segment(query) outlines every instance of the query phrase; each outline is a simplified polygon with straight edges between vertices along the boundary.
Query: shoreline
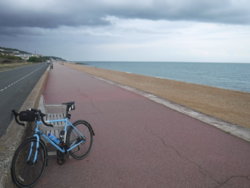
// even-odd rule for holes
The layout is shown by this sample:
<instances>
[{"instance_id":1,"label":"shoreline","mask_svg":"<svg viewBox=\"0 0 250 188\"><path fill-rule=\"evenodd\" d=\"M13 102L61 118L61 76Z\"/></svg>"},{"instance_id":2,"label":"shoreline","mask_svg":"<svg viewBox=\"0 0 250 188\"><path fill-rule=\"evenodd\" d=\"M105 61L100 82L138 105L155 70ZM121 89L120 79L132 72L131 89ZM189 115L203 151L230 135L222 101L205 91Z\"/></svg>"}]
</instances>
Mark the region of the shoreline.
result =
<instances>
[{"instance_id":1,"label":"shoreline","mask_svg":"<svg viewBox=\"0 0 250 188\"><path fill-rule=\"evenodd\" d=\"M194 85L207 87L210 88L219 89L226 90L230 91L243 93L250 94L250 92L233 89L230 89L226 88L213 86L202 84L195 83L183 81L181 80L176 80L163 77L156 76L152 76L140 74L138 74L130 72L122 72L124 73L137 75L142 76L150 77L158 79L167 80L171 81L180 82L186 84L190 84ZM96 68L105 70L109 70L111 69L107 69L95 67ZM121 72L123 71L119 71L113 70L117 72ZM89 66L87 65L82 65L85 66ZM112 69L111 71L113 71Z\"/></svg>"},{"instance_id":2,"label":"shoreline","mask_svg":"<svg viewBox=\"0 0 250 188\"><path fill-rule=\"evenodd\" d=\"M110 80L119 84L131 87L160 97L169 101L186 107L191 109L202 113L222 120L227 122L248 128L250 128L250 93L239 91L217 88L209 86L188 83L186 82L177 81L141 75L130 73L115 71L93 67L70 63L65 63L68 67L94 75L105 79Z\"/></svg>"},{"instance_id":3,"label":"shoreline","mask_svg":"<svg viewBox=\"0 0 250 188\"><path fill-rule=\"evenodd\" d=\"M248 63L243 64L237 63L208 63L180 62L176 63L170 62L160 62L144 61L140 62L126 61L88 61L86 62L77 62L78 65L82 64L93 67L104 69L112 70L122 72L126 72L140 75L153 77L160 78L194 84L202 85L224 89L243 92L250 93L249 81L248 76L249 72L248 70L250 67ZM241 74L238 73L241 72Z\"/></svg>"}]
</instances>

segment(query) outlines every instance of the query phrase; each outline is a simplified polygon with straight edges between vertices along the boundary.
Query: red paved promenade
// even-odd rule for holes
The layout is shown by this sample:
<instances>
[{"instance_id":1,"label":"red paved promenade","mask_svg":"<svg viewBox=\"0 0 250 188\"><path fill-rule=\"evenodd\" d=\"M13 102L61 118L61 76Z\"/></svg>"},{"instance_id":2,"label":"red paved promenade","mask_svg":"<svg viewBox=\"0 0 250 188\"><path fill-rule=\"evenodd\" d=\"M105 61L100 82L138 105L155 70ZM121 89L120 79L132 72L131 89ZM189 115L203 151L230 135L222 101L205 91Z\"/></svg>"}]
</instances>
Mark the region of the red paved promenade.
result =
<instances>
[{"instance_id":1,"label":"red paved promenade","mask_svg":"<svg viewBox=\"0 0 250 188\"><path fill-rule=\"evenodd\" d=\"M99 80L87 74L57 64L50 73L44 93L46 103L58 103L75 100L77 109L72 113L72 120L85 119L91 123L96 134L92 150L90 154L86 159L79 161L72 159L68 160L64 165L58 166L55 159L51 159L48 166L36 187L44 187L77 188L83 187L94 188L109 187L118 188L162 187L175 188L181 187L200 188L213 188L218 187L229 188L233 187L238 188L250 188L250 144L240 139L225 133L213 127L182 114L178 113L139 95Z\"/></svg>"}]
</instances>

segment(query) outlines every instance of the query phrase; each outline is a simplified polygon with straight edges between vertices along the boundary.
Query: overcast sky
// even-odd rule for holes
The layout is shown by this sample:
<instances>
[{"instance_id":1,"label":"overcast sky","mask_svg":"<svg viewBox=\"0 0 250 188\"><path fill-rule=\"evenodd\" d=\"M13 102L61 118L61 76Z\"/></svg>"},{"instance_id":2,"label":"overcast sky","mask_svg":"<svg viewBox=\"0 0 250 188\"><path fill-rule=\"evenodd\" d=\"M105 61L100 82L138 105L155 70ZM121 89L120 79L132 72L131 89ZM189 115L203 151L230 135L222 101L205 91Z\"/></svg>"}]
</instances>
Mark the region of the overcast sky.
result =
<instances>
[{"instance_id":1,"label":"overcast sky","mask_svg":"<svg viewBox=\"0 0 250 188\"><path fill-rule=\"evenodd\" d=\"M170 61L227 62L250 62L250 0L0 0L0 46L17 48L31 52L62 57L68 60L89 60L158 61Z\"/></svg>"}]
</instances>

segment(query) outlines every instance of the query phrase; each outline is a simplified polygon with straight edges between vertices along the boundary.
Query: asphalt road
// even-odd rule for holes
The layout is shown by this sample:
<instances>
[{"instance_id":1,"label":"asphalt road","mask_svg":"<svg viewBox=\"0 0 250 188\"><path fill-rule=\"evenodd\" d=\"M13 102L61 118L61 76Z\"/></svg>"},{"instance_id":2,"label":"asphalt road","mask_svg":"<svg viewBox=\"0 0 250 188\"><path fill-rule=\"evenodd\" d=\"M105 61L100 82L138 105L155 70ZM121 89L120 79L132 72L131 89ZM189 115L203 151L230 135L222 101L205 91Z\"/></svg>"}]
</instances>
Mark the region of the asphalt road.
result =
<instances>
[{"instance_id":1,"label":"asphalt road","mask_svg":"<svg viewBox=\"0 0 250 188\"><path fill-rule=\"evenodd\" d=\"M40 63L38 64L37 64L21 67L7 71L0 72L0 136L2 136L5 132L11 120L11 110L14 109L19 110L25 100L37 82L46 69L48 64L44 63Z\"/></svg>"}]
</instances>

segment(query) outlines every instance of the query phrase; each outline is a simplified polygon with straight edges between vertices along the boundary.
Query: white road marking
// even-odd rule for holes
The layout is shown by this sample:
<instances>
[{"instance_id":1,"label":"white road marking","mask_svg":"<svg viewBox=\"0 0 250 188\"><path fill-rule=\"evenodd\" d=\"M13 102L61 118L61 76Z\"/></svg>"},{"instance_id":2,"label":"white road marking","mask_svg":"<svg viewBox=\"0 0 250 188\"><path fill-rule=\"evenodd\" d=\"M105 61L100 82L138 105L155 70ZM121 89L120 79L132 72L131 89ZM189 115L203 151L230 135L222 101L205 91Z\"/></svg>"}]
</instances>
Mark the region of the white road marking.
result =
<instances>
[{"instance_id":1,"label":"white road marking","mask_svg":"<svg viewBox=\"0 0 250 188\"><path fill-rule=\"evenodd\" d=\"M0 89L0 93L4 92L4 91L13 86L20 82L31 75L36 72L42 68L44 67L42 66L29 73L17 80L11 83L6 86L4 86L4 87Z\"/></svg>"}]
</instances>

